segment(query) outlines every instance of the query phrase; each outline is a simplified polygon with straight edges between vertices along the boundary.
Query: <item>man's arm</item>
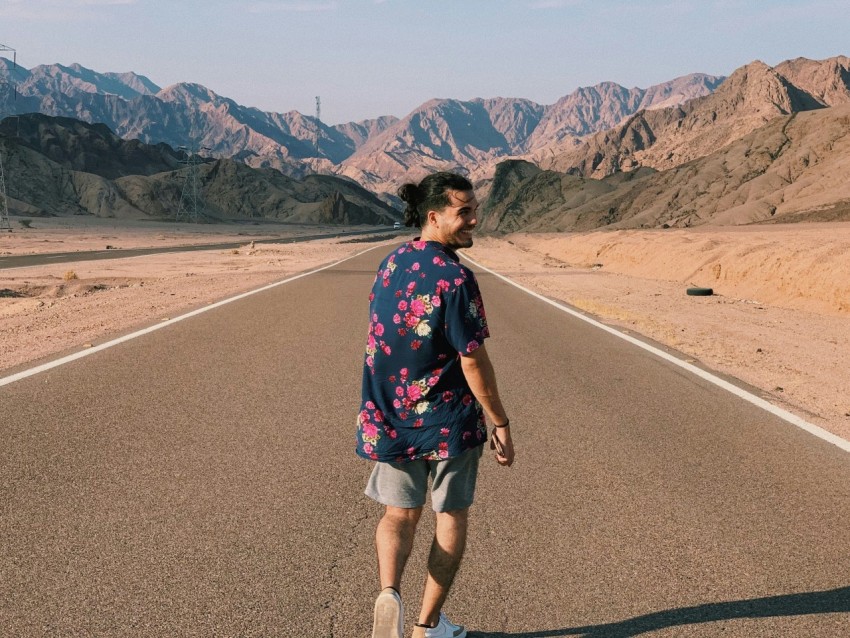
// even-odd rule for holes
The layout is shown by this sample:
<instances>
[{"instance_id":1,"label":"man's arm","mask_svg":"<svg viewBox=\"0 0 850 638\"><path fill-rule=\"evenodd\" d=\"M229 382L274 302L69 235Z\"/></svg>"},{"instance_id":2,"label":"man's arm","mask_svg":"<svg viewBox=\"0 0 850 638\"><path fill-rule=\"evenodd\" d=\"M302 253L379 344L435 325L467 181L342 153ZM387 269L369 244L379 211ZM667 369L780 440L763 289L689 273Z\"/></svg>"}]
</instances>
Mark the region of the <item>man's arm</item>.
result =
<instances>
[{"instance_id":1,"label":"man's arm","mask_svg":"<svg viewBox=\"0 0 850 638\"><path fill-rule=\"evenodd\" d=\"M508 419L499 396L494 370L484 344L469 354L460 356L463 373L473 393L494 425L498 426L508 423ZM510 466L514 460L514 449L510 432L510 427L496 427L495 434L503 449L503 454L497 454L496 459L499 464Z\"/></svg>"}]
</instances>

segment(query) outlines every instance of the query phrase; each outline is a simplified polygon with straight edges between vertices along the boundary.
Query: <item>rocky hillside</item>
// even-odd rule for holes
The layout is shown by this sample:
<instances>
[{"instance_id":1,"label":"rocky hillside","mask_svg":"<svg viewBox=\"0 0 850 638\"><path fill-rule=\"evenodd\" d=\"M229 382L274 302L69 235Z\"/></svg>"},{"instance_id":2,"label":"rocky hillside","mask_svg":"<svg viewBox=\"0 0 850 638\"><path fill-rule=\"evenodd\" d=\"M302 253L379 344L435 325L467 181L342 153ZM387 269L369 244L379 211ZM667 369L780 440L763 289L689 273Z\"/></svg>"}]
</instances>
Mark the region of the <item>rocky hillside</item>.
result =
<instances>
[{"instance_id":1,"label":"rocky hillside","mask_svg":"<svg viewBox=\"0 0 850 638\"><path fill-rule=\"evenodd\" d=\"M404 181L416 180L434 170L458 170L476 178L492 175L495 164L508 157L525 156L534 160L551 156L564 145L574 146L582 136L609 128L640 109L675 103L710 93L723 79L701 74L695 74L646 89L627 89L611 82L580 89L549 106L543 106L527 100L495 98L488 100L431 100L364 144L349 158L343 161L339 171L376 191L392 192Z\"/></svg>"},{"instance_id":2,"label":"rocky hillside","mask_svg":"<svg viewBox=\"0 0 850 638\"><path fill-rule=\"evenodd\" d=\"M169 218L176 213L189 168L182 162L188 156L164 144L148 145L135 140L125 141L101 124L93 125L66 118L51 118L37 113L7 118L0 123L0 142L7 178L7 188L13 211L30 215L89 215L124 218ZM346 179L330 176L312 176L299 181L272 169L255 169L235 160L207 158L197 169L207 219L271 219L289 222L343 224L390 224L399 218L398 213L360 186Z\"/></svg>"},{"instance_id":3,"label":"rocky hillside","mask_svg":"<svg viewBox=\"0 0 850 638\"><path fill-rule=\"evenodd\" d=\"M850 104L773 117L761 127L707 155L662 172L644 166L629 172L616 172L599 180L540 168L524 162L505 162L498 166L482 216L482 228L493 231L537 230L544 231L576 231L600 228L649 228L686 227L704 224L740 224L778 222L850 220L850 182L846 178L850 162Z\"/></svg>"},{"instance_id":4,"label":"rocky hillside","mask_svg":"<svg viewBox=\"0 0 850 638\"><path fill-rule=\"evenodd\" d=\"M664 170L707 155L737 140L779 116L833 106L850 100L850 76L847 57L820 61L797 59L772 68L758 61L738 69L710 95L688 101L682 105L660 109L640 111L618 126L589 137L581 143L540 162L541 167L589 177L603 177L620 170L632 170L641 166Z\"/></svg>"},{"instance_id":5,"label":"rocky hillside","mask_svg":"<svg viewBox=\"0 0 850 638\"><path fill-rule=\"evenodd\" d=\"M608 128L639 109L674 104L712 91L722 78L696 74L645 89L626 89L610 82L581 89L546 107L524 99L431 100L402 120L389 116L330 127L296 111L274 113L243 106L200 85L186 82L163 88L136 73L100 73L80 66L44 65L28 70L0 60L0 113L40 113L102 123L123 138L166 143L172 147L203 148L212 156L232 158L257 168L274 168L294 177L316 172L347 175L376 191L393 192L399 182L436 170L457 169L475 176L491 174L496 161L533 152L551 157L557 144ZM18 96L15 100L12 85L16 86Z\"/></svg>"}]
</instances>

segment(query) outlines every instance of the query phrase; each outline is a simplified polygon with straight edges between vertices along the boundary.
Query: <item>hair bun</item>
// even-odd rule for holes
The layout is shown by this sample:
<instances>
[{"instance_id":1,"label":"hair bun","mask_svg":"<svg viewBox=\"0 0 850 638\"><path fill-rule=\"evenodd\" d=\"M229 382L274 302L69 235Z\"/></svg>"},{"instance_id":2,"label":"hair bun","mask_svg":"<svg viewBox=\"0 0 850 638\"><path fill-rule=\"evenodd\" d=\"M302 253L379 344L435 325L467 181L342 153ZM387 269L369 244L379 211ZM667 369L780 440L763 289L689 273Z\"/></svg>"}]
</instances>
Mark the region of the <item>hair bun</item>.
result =
<instances>
[{"instance_id":1,"label":"hair bun","mask_svg":"<svg viewBox=\"0 0 850 638\"><path fill-rule=\"evenodd\" d=\"M422 192L418 185L411 183L407 183L398 188L398 196L411 207L415 207L422 199Z\"/></svg>"}]
</instances>

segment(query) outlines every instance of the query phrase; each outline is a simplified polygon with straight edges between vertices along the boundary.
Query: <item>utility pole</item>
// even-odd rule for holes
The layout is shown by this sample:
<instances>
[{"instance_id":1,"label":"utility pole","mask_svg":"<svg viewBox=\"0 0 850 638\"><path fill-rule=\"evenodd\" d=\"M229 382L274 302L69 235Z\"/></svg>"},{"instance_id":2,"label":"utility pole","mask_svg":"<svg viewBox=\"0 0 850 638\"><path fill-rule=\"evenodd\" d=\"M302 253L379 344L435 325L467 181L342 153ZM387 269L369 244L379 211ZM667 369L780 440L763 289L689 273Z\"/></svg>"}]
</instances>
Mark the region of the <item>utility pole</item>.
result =
<instances>
[{"instance_id":1,"label":"utility pole","mask_svg":"<svg viewBox=\"0 0 850 638\"><path fill-rule=\"evenodd\" d=\"M203 204L200 194L199 170L200 158L193 147L181 147L177 150L183 150L187 156L179 162L188 167L186 171L175 221L188 221L196 224L203 213ZM202 147L201 150L211 150L207 147Z\"/></svg>"},{"instance_id":2,"label":"utility pole","mask_svg":"<svg viewBox=\"0 0 850 638\"><path fill-rule=\"evenodd\" d=\"M6 181L3 163L3 153L0 151L0 231L4 230L12 233L12 231L8 208L8 200L6 188ZM16 67L16 50L0 43L0 52L12 52L13 56L13 71ZM10 75L9 81L0 80L0 83L5 83L10 85L13 89L15 100L17 96L16 87ZM5 139L3 144L5 147Z\"/></svg>"}]
</instances>

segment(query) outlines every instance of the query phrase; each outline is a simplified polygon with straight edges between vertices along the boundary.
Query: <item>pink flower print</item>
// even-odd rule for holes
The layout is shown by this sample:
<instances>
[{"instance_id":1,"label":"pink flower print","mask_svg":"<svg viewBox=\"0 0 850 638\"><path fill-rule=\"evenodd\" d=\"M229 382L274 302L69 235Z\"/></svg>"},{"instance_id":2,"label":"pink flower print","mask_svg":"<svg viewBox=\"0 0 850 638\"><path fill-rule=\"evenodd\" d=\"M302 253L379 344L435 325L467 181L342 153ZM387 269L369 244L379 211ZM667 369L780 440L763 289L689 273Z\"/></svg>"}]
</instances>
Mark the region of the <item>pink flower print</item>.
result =
<instances>
[{"instance_id":1,"label":"pink flower print","mask_svg":"<svg viewBox=\"0 0 850 638\"><path fill-rule=\"evenodd\" d=\"M415 262L411 267L411 268L413 271L417 271L420 269L420 265L419 262Z\"/></svg>"},{"instance_id":2,"label":"pink flower print","mask_svg":"<svg viewBox=\"0 0 850 638\"><path fill-rule=\"evenodd\" d=\"M377 428L374 424L370 423L364 423L362 427L363 437L365 439L369 439L374 440L378 437L378 432Z\"/></svg>"},{"instance_id":3,"label":"pink flower print","mask_svg":"<svg viewBox=\"0 0 850 638\"><path fill-rule=\"evenodd\" d=\"M365 361L367 366L371 368L374 366L374 357L370 355L370 356L367 357Z\"/></svg>"},{"instance_id":4,"label":"pink flower print","mask_svg":"<svg viewBox=\"0 0 850 638\"><path fill-rule=\"evenodd\" d=\"M438 454L441 459L447 459L448 457L448 450L440 450Z\"/></svg>"},{"instance_id":5,"label":"pink flower print","mask_svg":"<svg viewBox=\"0 0 850 638\"><path fill-rule=\"evenodd\" d=\"M395 394L399 397L403 397L404 395L404 388L401 386L397 386L395 392Z\"/></svg>"},{"instance_id":6,"label":"pink flower print","mask_svg":"<svg viewBox=\"0 0 850 638\"><path fill-rule=\"evenodd\" d=\"M473 399L471 395L467 394L463 396L462 401L463 405L467 406L471 404Z\"/></svg>"},{"instance_id":7,"label":"pink flower print","mask_svg":"<svg viewBox=\"0 0 850 638\"><path fill-rule=\"evenodd\" d=\"M372 318L372 323L377 323L378 321L378 317L377 313L373 313Z\"/></svg>"},{"instance_id":8,"label":"pink flower print","mask_svg":"<svg viewBox=\"0 0 850 638\"><path fill-rule=\"evenodd\" d=\"M416 317L421 317L426 312L426 308L424 302L420 299L416 299L412 300L410 305L411 311Z\"/></svg>"},{"instance_id":9,"label":"pink flower print","mask_svg":"<svg viewBox=\"0 0 850 638\"><path fill-rule=\"evenodd\" d=\"M388 434L392 439L396 439L398 435L396 431L393 429L389 430L388 429Z\"/></svg>"},{"instance_id":10,"label":"pink flower print","mask_svg":"<svg viewBox=\"0 0 850 638\"><path fill-rule=\"evenodd\" d=\"M372 401L367 401L365 404L366 409L370 410L374 410L376 406L375 405Z\"/></svg>"},{"instance_id":11,"label":"pink flower print","mask_svg":"<svg viewBox=\"0 0 850 638\"><path fill-rule=\"evenodd\" d=\"M403 337L406 336L407 332L404 328L399 328L398 331L399 336Z\"/></svg>"},{"instance_id":12,"label":"pink flower print","mask_svg":"<svg viewBox=\"0 0 850 638\"><path fill-rule=\"evenodd\" d=\"M373 450L373 446L369 443L365 443L363 447L363 449L366 454L370 454Z\"/></svg>"},{"instance_id":13,"label":"pink flower print","mask_svg":"<svg viewBox=\"0 0 850 638\"><path fill-rule=\"evenodd\" d=\"M478 348L480 344L475 340L473 340L468 343L467 348L467 353L471 353L472 352Z\"/></svg>"},{"instance_id":14,"label":"pink flower print","mask_svg":"<svg viewBox=\"0 0 850 638\"><path fill-rule=\"evenodd\" d=\"M419 418L414 421L413 427L415 428L419 428L423 426L424 424L424 420L423 418Z\"/></svg>"},{"instance_id":15,"label":"pink flower print","mask_svg":"<svg viewBox=\"0 0 850 638\"><path fill-rule=\"evenodd\" d=\"M443 279L439 279L437 283L437 291L438 295L441 292L448 291L450 287L450 285L448 281Z\"/></svg>"},{"instance_id":16,"label":"pink flower print","mask_svg":"<svg viewBox=\"0 0 850 638\"><path fill-rule=\"evenodd\" d=\"M462 278L455 278L454 281L455 286L459 286L464 283L464 279Z\"/></svg>"},{"instance_id":17,"label":"pink flower print","mask_svg":"<svg viewBox=\"0 0 850 638\"><path fill-rule=\"evenodd\" d=\"M413 384L407 387L407 395L410 400L417 401L422 396L421 389L417 384Z\"/></svg>"},{"instance_id":18,"label":"pink flower print","mask_svg":"<svg viewBox=\"0 0 850 638\"><path fill-rule=\"evenodd\" d=\"M422 341L417 339L418 340L413 340L411 344L411 348L414 350L418 350L421 346L422 345Z\"/></svg>"},{"instance_id":19,"label":"pink flower print","mask_svg":"<svg viewBox=\"0 0 850 638\"><path fill-rule=\"evenodd\" d=\"M400 324L401 322L401 318L399 314L397 312L393 317L393 322L396 324Z\"/></svg>"},{"instance_id":20,"label":"pink flower print","mask_svg":"<svg viewBox=\"0 0 850 638\"><path fill-rule=\"evenodd\" d=\"M396 376L394 375L390 375L388 378L388 380L392 383L394 383L396 380Z\"/></svg>"},{"instance_id":21,"label":"pink flower print","mask_svg":"<svg viewBox=\"0 0 850 638\"><path fill-rule=\"evenodd\" d=\"M411 243L412 247L417 250L422 250L426 247L426 243L423 241L415 241Z\"/></svg>"},{"instance_id":22,"label":"pink flower print","mask_svg":"<svg viewBox=\"0 0 850 638\"><path fill-rule=\"evenodd\" d=\"M385 343L381 345L381 348L385 355L389 355L391 354L391 350L390 346Z\"/></svg>"},{"instance_id":23,"label":"pink flower print","mask_svg":"<svg viewBox=\"0 0 850 638\"><path fill-rule=\"evenodd\" d=\"M378 322L375 326L375 334L378 336L382 336L384 333L384 328L383 324L379 323Z\"/></svg>"},{"instance_id":24,"label":"pink flower print","mask_svg":"<svg viewBox=\"0 0 850 638\"><path fill-rule=\"evenodd\" d=\"M376 452L372 452L369 456L371 460L377 460L378 458L377 454Z\"/></svg>"},{"instance_id":25,"label":"pink flower print","mask_svg":"<svg viewBox=\"0 0 850 638\"><path fill-rule=\"evenodd\" d=\"M438 446L440 450L447 450L448 448L448 442L444 441L440 441Z\"/></svg>"},{"instance_id":26,"label":"pink flower print","mask_svg":"<svg viewBox=\"0 0 850 638\"><path fill-rule=\"evenodd\" d=\"M400 300L398 304L398 310L403 311L407 310L408 304L406 300Z\"/></svg>"},{"instance_id":27,"label":"pink flower print","mask_svg":"<svg viewBox=\"0 0 850 638\"><path fill-rule=\"evenodd\" d=\"M405 420L408 418L409 414L408 412L404 411L403 411L399 413L399 417L403 420Z\"/></svg>"},{"instance_id":28,"label":"pink flower print","mask_svg":"<svg viewBox=\"0 0 850 638\"><path fill-rule=\"evenodd\" d=\"M414 289L415 289L416 284L415 282L411 282L406 286L406 291L408 296L412 295Z\"/></svg>"},{"instance_id":29,"label":"pink flower print","mask_svg":"<svg viewBox=\"0 0 850 638\"><path fill-rule=\"evenodd\" d=\"M432 386L436 385L439 380L439 376L432 376L428 379L427 384L430 387L434 387Z\"/></svg>"},{"instance_id":30,"label":"pink flower print","mask_svg":"<svg viewBox=\"0 0 850 638\"><path fill-rule=\"evenodd\" d=\"M464 441L468 439L471 435L472 434L468 431L466 431L462 433L462 438Z\"/></svg>"},{"instance_id":31,"label":"pink flower print","mask_svg":"<svg viewBox=\"0 0 850 638\"><path fill-rule=\"evenodd\" d=\"M375 416L374 414L375 421L379 423L383 422L384 418L384 416L381 410L375 410Z\"/></svg>"},{"instance_id":32,"label":"pink flower print","mask_svg":"<svg viewBox=\"0 0 850 638\"><path fill-rule=\"evenodd\" d=\"M369 298L368 299L370 303L374 300L375 296L375 295L373 292L369 294Z\"/></svg>"},{"instance_id":33,"label":"pink flower print","mask_svg":"<svg viewBox=\"0 0 850 638\"><path fill-rule=\"evenodd\" d=\"M408 455L412 457L413 456L415 452L415 448L413 447L409 447L406 451Z\"/></svg>"},{"instance_id":34,"label":"pink flower print","mask_svg":"<svg viewBox=\"0 0 850 638\"><path fill-rule=\"evenodd\" d=\"M402 291L400 290L396 290L395 295L396 299L397 298L401 297L402 293Z\"/></svg>"},{"instance_id":35,"label":"pink flower print","mask_svg":"<svg viewBox=\"0 0 850 638\"><path fill-rule=\"evenodd\" d=\"M445 266L445 260L443 259L439 256L435 256L433 259L433 264L441 266Z\"/></svg>"},{"instance_id":36,"label":"pink flower print","mask_svg":"<svg viewBox=\"0 0 850 638\"><path fill-rule=\"evenodd\" d=\"M375 351L377 343L373 335L369 334L367 341L367 350L370 351Z\"/></svg>"},{"instance_id":37,"label":"pink flower print","mask_svg":"<svg viewBox=\"0 0 850 638\"><path fill-rule=\"evenodd\" d=\"M393 407L396 409L400 409L402 406L402 404L400 400L399 399L395 399L393 402Z\"/></svg>"},{"instance_id":38,"label":"pink flower print","mask_svg":"<svg viewBox=\"0 0 850 638\"><path fill-rule=\"evenodd\" d=\"M448 402L454 397L453 392L449 391L444 391L442 395L442 399L444 402Z\"/></svg>"},{"instance_id":39,"label":"pink flower print","mask_svg":"<svg viewBox=\"0 0 850 638\"><path fill-rule=\"evenodd\" d=\"M440 307L441 305L441 300L439 296L433 296L431 300L432 306L436 307Z\"/></svg>"},{"instance_id":40,"label":"pink flower print","mask_svg":"<svg viewBox=\"0 0 850 638\"><path fill-rule=\"evenodd\" d=\"M446 436L446 437L450 434L450 430L451 429L443 427L445 428L441 428L440 432L442 436Z\"/></svg>"},{"instance_id":41,"label":"pink flower print","mask_svg":"<svg viewBox=\"0 0 850 638\"><path fill-rule=\"evenodd\" d=\"M405 325L409 328L413 328L419 323L419 319L411 312L408 312L404 318Z\"/></svg>"},{"instance_id":42,"label":"pink flower print","mask_svg":"<svg viewBox=\"0 0 850 638\"><path fill-rule=\"evenodd\" d=\"M383 279L382 284L383 287L385 288L389 287L389 280L387 279Z\"/></svg>"},{"instance_id":43,"label":"pink flower print","mask_svg":"<svg viewBox=\"0 0 850 638\"><path fill-rule=\"evenodd\" d=\"M401 368L400 373L402 381L406 380L409 374L409 370L406 368Z\"/></svg>"}]
</instances>

